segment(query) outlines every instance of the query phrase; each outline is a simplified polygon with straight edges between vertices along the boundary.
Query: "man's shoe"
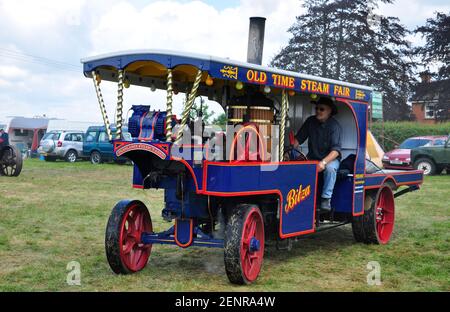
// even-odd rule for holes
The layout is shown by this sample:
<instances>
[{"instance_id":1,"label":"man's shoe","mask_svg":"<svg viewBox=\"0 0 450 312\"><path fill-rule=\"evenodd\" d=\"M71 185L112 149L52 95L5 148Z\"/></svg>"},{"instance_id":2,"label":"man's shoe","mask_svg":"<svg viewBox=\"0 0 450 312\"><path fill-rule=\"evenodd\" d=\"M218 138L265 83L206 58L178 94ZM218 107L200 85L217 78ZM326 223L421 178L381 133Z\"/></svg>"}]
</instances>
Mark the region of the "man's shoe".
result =
<instances>
[{"instance_id":1,"label":"man's shoe","mask_svg":"<svg viewBox=\"0 0 450 312\"><path fill-rule=\"evenodd\" d=\"M322 198L321 200L320 209L321 211L326 212L330 212L331 210L331 199Z\"/></svg>"}]
</instances>

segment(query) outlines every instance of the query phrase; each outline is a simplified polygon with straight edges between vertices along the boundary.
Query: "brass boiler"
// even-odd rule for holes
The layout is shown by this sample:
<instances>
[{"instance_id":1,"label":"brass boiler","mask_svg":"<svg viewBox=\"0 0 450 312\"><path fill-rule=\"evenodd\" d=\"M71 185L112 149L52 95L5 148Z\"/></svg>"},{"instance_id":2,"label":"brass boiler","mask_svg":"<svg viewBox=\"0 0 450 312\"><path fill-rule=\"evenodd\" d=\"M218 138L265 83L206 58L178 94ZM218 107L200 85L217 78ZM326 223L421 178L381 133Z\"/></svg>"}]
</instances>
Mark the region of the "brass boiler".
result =
<instances>
[{"instance_id":1,"label":"brass boiler","mask_svg":"<svg viewBox=\"0 0 450 312\"><path fill-rule=\"evenodd\" d=\"M228 123L233 124L237 124L241 123L248 122L258 125L259 130L263 137L264 145L265 143L266 152L271 152L271 137L272 125L274 122L274 108L267 106L256 106L234 105L229 105L228 108Z\"/></svg>"}]
</instances>

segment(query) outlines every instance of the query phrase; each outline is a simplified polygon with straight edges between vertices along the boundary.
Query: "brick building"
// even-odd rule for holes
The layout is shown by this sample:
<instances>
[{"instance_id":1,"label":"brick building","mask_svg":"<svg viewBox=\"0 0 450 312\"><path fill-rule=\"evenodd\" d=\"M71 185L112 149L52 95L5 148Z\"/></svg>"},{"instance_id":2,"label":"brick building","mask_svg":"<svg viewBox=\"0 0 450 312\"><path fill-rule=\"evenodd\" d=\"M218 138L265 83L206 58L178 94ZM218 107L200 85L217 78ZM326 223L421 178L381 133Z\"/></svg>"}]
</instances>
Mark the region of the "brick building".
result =
<instances>
[{"instance_id":1,"label":"brick building","mask_svg":"<svg viewBox=\"0 0 450 312\"><path fill-rule=\"evenodd\" d=\"M448 103L447 108L448 110L450 106L450 79L438 81L431 81L431 75L425 72L421 74L421 83L416 86L414 91L415 91L411 101L412 103L412 113L415 120L421 123L433 124L437 122L437 117L439 113L437 107L439 101Z\"/></svg>"}]
</instances>

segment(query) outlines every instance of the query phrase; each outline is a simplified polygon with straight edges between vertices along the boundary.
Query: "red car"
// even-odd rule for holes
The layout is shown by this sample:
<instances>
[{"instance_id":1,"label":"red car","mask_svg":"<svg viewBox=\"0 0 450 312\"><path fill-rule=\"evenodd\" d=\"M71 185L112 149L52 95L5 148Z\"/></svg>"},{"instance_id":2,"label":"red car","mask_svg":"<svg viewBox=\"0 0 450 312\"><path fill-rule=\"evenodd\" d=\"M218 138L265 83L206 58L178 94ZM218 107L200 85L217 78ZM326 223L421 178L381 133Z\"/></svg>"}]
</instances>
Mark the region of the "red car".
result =
<instances>
[{"instance_id":1,"label":"red car","mask_svg":"<svg viewBox=\"0 0 450 312\"><path fill-rule=\"evenodd\" d=\"M415 137L409 138L400 144L396 149L386 153L383 157L382 161L385 169L403 169L401 170L410 169L414 169L412 165L410 155L411 149L427 145L428 146L433 146L444 145L446 141L447 137L445 136L422 136L420 137Z\"/></svg>"}]
</instances>

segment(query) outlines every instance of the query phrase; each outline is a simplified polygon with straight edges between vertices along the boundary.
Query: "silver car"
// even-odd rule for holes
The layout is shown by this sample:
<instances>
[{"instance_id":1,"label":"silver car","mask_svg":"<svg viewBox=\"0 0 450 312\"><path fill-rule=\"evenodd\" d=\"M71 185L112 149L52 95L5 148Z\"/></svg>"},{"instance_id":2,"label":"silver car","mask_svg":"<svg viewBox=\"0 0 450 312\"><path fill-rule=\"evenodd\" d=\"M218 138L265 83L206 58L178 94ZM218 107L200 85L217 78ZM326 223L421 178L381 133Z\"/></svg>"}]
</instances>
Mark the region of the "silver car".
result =
<instances>
[{"instance_id":1,"label":"silver car","mask_svg":"<svg viewBox=\"0 0 450 312\"><path fill-rule=\"evenodd\" d=\"M46 161L54 161L57 159L64 159L68 162L75 162L79 158L81 158L83 149L83 138L84 134L80 131L51 131L46 133L40 142L40 145L38 149L39 154L43 156Z\"/></svg>"}]
</instances>

